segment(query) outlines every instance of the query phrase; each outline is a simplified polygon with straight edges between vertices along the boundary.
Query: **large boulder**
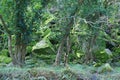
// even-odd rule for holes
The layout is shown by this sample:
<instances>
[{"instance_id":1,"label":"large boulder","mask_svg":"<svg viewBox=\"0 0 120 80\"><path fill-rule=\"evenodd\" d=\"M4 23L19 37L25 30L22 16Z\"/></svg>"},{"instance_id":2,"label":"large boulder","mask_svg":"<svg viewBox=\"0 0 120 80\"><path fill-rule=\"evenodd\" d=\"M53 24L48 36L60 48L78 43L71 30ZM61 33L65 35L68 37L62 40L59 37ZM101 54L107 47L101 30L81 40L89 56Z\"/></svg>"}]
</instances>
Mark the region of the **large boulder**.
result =
<instances>
[{"instance_id":1,"label":"large boulder","mask_svg":"<svg viewBox=\"0 0 120 80\"><path fill-rule=\"evenodd\" d=\"M38 54L36 55L47 54L54 54L55 52L55 51L52 44L51 43L48 39L44 39L40 41L35 45L34 45L32 49L33 53Z\"/></svg>"}]
</instances>

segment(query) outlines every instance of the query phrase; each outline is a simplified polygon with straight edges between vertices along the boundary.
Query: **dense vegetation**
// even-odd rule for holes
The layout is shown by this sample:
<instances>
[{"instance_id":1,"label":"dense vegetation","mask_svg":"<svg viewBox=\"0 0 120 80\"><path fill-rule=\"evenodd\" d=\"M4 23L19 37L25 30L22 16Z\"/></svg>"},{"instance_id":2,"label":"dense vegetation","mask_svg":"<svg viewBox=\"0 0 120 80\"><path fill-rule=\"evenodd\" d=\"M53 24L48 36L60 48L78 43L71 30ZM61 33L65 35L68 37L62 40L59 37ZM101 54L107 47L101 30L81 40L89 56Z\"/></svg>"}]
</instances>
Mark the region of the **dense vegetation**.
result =
<instances>
[{"instance_id":1,"label":"dense vegetation","mask_svg":"<svg viewBox=\"0 0 120 80\"><path fill-rule=\"evenodd\" d=\"M98 80L97 77L101 80L119 80L120 76L119 70L120 64L120 7L120 0L0 0L0 79L5 80L16 80L17 78L21 80L79 80ZM107 74L109 76L103 76ZM25 76L21 74L27 75Z\"/></svg>"}]
</instances>

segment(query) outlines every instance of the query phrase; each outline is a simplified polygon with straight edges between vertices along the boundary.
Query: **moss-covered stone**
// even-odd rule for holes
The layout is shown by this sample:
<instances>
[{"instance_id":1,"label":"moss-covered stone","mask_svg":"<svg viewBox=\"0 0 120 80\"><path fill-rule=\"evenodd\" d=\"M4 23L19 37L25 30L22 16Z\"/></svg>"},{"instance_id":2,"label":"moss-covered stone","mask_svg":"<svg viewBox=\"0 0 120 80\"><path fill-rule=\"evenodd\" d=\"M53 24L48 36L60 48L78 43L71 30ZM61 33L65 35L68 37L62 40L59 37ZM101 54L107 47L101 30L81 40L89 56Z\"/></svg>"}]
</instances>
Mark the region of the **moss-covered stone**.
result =
<instances>
[{"instance_id":1,"label":"moss-covered stone","mask_svg":"<svg viewBox=\"0 0 120 80\"><path fill-rule=\"evenodd\" d=\"M108 72L112 72L113 70L113 68L109 65L111 64L107 63L98 68L98 72L101 73Z\"/></svg>"},{"instance_id":2,"label":"moss-covered stone","mask_svg":"<svg viewBox=\"0 0 120 80\"><path fill-rule=\"evenodd\" d=\"M33 46L32 50L35 54L39 55L40 54L51 54L55 53L55 51L52 44L51 43L48 39L44 39L39 42L34 46Z\"/></svg>"}]
</instances>

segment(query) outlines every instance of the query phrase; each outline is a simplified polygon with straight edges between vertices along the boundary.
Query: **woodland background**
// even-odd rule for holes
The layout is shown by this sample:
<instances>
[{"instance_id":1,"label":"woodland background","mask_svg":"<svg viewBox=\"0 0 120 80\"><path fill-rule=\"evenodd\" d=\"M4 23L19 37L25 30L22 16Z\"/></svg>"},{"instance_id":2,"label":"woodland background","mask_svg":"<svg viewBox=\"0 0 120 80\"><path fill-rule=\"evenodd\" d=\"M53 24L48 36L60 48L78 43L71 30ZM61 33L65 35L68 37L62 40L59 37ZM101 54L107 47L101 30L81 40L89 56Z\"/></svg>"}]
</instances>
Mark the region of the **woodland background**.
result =
<instances>
[{"instance_id":1,"label":"woodland background","mask_svg":"<svg viewBox=\"0 0 120 80\"><path fill-rule=\"evenodd\" d=\"M18 80L16 79L23 80L120 80L120 72L119 74L120 68L120 11L120 0L0 0L0 79L3 80Z\"/></svg>"}]
</instances>

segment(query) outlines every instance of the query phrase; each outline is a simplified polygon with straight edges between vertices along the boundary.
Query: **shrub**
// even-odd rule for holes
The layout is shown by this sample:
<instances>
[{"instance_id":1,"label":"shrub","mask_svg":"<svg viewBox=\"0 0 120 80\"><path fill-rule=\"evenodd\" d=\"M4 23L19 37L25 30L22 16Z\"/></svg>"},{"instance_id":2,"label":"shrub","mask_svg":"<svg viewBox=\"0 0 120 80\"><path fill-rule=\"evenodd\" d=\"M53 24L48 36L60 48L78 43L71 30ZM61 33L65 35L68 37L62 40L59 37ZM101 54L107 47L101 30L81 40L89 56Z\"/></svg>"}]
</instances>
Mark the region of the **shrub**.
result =
<instances>
[{"instance_id":1,"label":"shrub","mask_svg":"<svg viewBox=\"0 0 120 80\"><path fill-rule=\"evenodd\" d=\"M12 59L6 56L1 55L0 58L0 63L6 63L6 64L10 63Z\"/></svg>"}]
</instances>

